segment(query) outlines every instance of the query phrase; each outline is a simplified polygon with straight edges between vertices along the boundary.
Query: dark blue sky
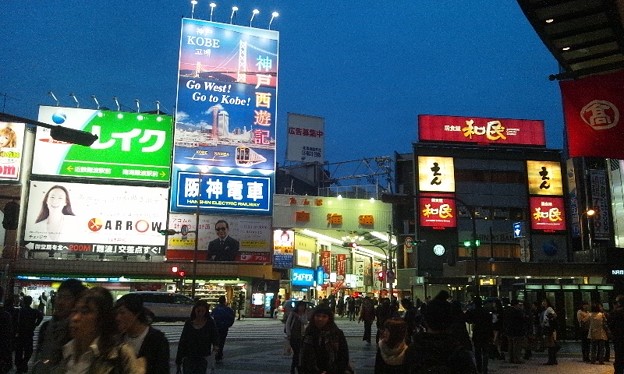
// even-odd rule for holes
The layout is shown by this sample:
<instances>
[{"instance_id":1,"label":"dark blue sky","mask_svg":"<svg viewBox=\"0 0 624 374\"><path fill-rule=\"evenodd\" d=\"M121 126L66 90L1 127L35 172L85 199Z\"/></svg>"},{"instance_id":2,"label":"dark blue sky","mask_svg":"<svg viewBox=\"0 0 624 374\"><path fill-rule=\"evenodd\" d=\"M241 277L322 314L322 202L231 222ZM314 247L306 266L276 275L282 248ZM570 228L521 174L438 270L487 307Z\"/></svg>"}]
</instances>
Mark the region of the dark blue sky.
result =
<instances>
[{"instance_id":1,"label":"dark blue sky","mask_svg":"<svg viewBox=\"0 0 624 374\"><path fill-rule=\"evenodd\" d=\"M272 10L281 14L273 21L272 29L280 31L280 45L278 101L278 162L282 163L286 153L285 131L288 112L325 117L326 160L335 162L411 151L411 142L417 140L416 122L418 114L432 114L545 120L548 148L562 148L563 119L558 83L548 81L548 75L557 72L557 63L541 42L514 0L413 0L379 1L281 0L218 1L212 20L229 23L232 5L240 7L234 23L248 26L253 7L260 10L252 26L267 28ZM69 93L75 93L82 107L95 108L92 94L105 106L116 109L112 97L117 96L124 110L135 110L135 99L140 100L141 110L154 110L156 99L171 114L175 104L181 16L191 17L190 0L29 1L5 0L0 2L0 23L4 29L0 45L0 96L0 110L36 119L39 104L55 105L48 92L52 90L64 106L76 106ZM194 18L209 19L209 1L199 0Z\"/></svg>"}]
</instances>

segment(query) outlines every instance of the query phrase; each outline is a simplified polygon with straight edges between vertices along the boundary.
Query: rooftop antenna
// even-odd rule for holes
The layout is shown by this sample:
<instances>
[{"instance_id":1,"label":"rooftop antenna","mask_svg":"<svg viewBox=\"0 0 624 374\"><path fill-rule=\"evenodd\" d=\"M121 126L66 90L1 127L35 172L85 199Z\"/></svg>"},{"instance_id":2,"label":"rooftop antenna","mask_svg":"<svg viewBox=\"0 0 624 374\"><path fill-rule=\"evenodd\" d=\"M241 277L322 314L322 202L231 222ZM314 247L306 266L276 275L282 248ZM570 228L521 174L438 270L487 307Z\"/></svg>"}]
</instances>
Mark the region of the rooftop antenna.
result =
<instances>
[{"instance_id":1,"label":"rooftop antenna","mask_svg":"<svg viewBox=\"0 0 624 374\"><path fill-rule=\"evenodd\" d=\"M48 93L53 99L56 103L56 106L60 106L59 101L55 95L52 91L49 91Z\"/></svg>"},{"instance_id":2,"label":"rooftop antenna","mask_svg":"<svg viewBox=\"0 0 624 374\"><path fill-rule=\"evenodd\" d=\"M117 107L117 111L121 111L120 109L120 105L117 97L115 96L114 95L113 99Z\"/></svg>"},{"instance_id":3,"label":"rooftop antenna","mask_svg":"<svg viewBox=\"0 0 624 374\"><path fill-rule=\"evenodd\" d=\"M137 110L137 113L140 113L140 104L138 99L133 100L135 101Z\"/></svg>"},{"instance_id":4,"label":"rooftop antenna","mask_svg":"<svg viewBox=\"0 0 624 374\"><path fill-rule=\"evenodd\" d=\"M76 104L76 108L79 108L79 102L75 94L74 93L70 93L69 96L71 96L74 100Z\"/></svg>"},{"instance_id":5,"label":"rooftop antenna","mask_svg":"<svg viewBox=\"0 0 624 374\"><path fill-rule=\"evenodd\" d=\"M96 109L100 110L98 109L100 109L100 105L98 100L95 95L90 96L92 97L96 105Z\"/></svg>"}]
</instances>

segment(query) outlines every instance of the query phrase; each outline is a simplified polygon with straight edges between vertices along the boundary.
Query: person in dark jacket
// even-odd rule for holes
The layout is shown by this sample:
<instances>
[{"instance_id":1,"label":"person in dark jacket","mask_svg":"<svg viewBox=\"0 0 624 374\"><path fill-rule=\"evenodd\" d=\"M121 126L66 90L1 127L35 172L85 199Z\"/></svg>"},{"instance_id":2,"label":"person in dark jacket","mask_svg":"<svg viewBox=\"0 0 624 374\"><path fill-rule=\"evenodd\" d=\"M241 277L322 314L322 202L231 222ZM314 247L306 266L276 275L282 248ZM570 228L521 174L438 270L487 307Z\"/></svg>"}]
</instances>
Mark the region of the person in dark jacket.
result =
<instances>
[{"instance_id":1,"label":"person in dark jacket","mask_svg":"<svg viewBox=\"0 0 624 374\"><path fill-rule=\"evenodd\" d=\"M614 374L624 374L624 295L617 295L614 305L614 309L610 314L609 323L609 327L611 331L614 350Z\"/></svg>"},{"instance_id":2,"label":"person in dark jacket","mask_svg":"<svg viewBox=\"0 0 624 374\"><path fill-rule=\"evenodd\" d=\"M521 357L522 353L522 347L523 341L526 335L526 322L522 304L516 299L511 300L510 307L505 309L504 322L504 333L508 340L509 363L513 363L518 364L522 363Z\"/></svg>"},{"instance_id":3,"label":"person in dark jacket","mask_svg":"<svg viewBox=\"0 0 624 374\"><path fill-rule=\"evenodd\" d=\"M32 296L26 295L23 300L24 305L20 308L15 309L12 318L15 328L14 327L15 334L14 343L15 359L16 373L24 373L28 372L28 363L33 354L33 346L34 330L43 320L43 313L31 307L33 300Z\"/></svg>"},{"instance_id":4,"label":"person in dark jacket","mask_svg":"<svg viewBox=\"0 0 624 374\"><path fill-rule=\"evenodd\" d=\"M375 320L376 316L374 305L372 300L367 296L364 299L360 308L360 313L358 318L358 322L364 322L364 331L362 340L367 342L367 344L371 344L372 325Z\"/></svg>"},{"instance_id":5,"label":"person in dark jacket","mask_svg":"<svg viewBox=\"0 0 624 374\"><path fill-rule=\"evenodd\" d=\"M168 340L162 332L150 326L151 320L149 311L143 307L143 303L140 296L133 294L127 294L120 298L116 303L116 317L117 327L122 336L123 340L133 348L138 358L144 358L145 362L146 374L169 374L169 363L170 353Z\"/></svg>"},{"instance_id":6,"label":"person in dark jacket","mask_svg":"<svg viewBox=\"0 0 624 374\"><path fill-rule=\"evenodd\" d=\"M405 374L419 373L435 365L434 370L441 370L457 374L476 374L476 368L471 353L464 348L447 330L453 319L450 302L433 298L427 305L423 315L427 332L422 332L416 335L413 342L408 348L405 354L406 359L405 364Z\"/></svg>"},{"instance_id":7,"label":"person in dark jacket","mask_svg":"<svg viewBox=\"0 0 624 374\"><path fill-rule=\"evenodd\" d=\"M198 300L192 309L190 319L186 321L179 341L177 353L175 361L177 366L177 372L179 373L183 370L185 374L205 374L208 366L208 358L211 354L211 349L214 354L218 351L218 343L219 339L215 323L208 310L208 303L204 300Z\"/></svg>"},{"instance_id":8,"label":"person in dark jacket","mask_svg":"<svg viewBox=\"0 0 624 374\"><path fill-rule=\"evenodd\" d=\"M349 352L346 338L342 330L337 327L334 320L334 316L331 310L328 306L318 306L313 312L311 321L305 331L303 343L301 350L300 363L301 374L344 374L349 372Z\"/></svg>"},{"instance_id":9,"label":"person in dark jacket","mask_svg":"<svg viewBox=\"0 0 624 374\"><path fill-rule=\"evenodd\" d=\"M473 342L476 366L479 373L484 374L488 373L489 354L489 349L493 341L493 330L492 315L482 307L482 301L480 297L475 297L474 302L474 309L469 310L466 314L467 322L472 324L472 342Z\"/></svg>"},{"instance_id":10,"label":"person in dark jacket","mask_svg":"<svg viewBox=\"0 0 624 374\"><path fill-rule=\"evenodd\" d=\"M229 329L234 323L235 319L235 311L227 305L225 296L220 296L218 299L218 305L213 309L212 314L217 330L219 338L218 347L219 349L216 355L216 362L218 363L223 360L224 347Z\"/></svg>"},{"instance_id":11,"label":"person in dark jacket","mask_svg":"<svg viewBox=\"0 0 624 374\"><path fill-rule=\"evenodd\" d=\"M406 321L400 318L392 318L385 321L380 337L375 362L375 374L387 374L402 373L405 369L405 353L408 346L406 342L408 327Z\"/></svg>"},{"instance_id":12,"label":"person in dark jacket","mask_svg":"<svg viewBox=\"0 0 624 374\"><path fill-rule=\"evenodd\" d=\"M8 302L13 303L13 298L8 298L4 305L0 309L0 374L6 374L12 369L12 349L14 333L11 314L5 306Z\"/></svg>"}]
</instances>

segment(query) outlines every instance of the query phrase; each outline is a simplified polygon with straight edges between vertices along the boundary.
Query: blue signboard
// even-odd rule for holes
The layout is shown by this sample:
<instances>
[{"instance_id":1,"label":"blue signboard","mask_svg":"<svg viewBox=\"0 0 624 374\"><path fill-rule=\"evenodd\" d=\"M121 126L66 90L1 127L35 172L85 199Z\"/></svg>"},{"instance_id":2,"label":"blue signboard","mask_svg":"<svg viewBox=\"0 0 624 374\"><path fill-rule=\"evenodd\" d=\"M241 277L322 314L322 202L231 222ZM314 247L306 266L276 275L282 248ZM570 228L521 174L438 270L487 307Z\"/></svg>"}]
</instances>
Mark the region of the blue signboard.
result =
<instances>
[{"instance_id":1,"label":"blue signboard","mask_svg":"<svg viewBox=\"0 0 624 374\"><path fill-rule=\"evenodd\" d=\"M274 254L273 259L273 266L274 268L283 269L289 269L293 267L293 260L294 256L291 254Z\"/></svg>"},{"instance_id":2,"label":"blue signboard","mask_svg":"<svg viewBox=\"0 0 624 374\"><path fill-rule=\"evenodd\" d=\"M325 282L325 272L323 267L322 266L318 266L316 269L316 279L317 285L323 285Z\"/></svg>"},{"instance_id":3,"label":"blue signboard","mask_svg":"<svg viewBox=\"0 0 624 374\"><path fill-rule=\"evenodd\" d=\"M272 209L272 179L268 176L256 175L207 174L179 171L176 176L175 182L172 187L172 195L176 198L172 199L172 211L193 211L198 209L202 211L213 211L223 213L243 212L249 214L270 214Z\"/></svg>"},{"instance_id":4,"label":"blue signboard","mask_svg":"<svg viewBox=\"0 0 624 374\"><path fill-rule=\"evenodd\" d=\"M315 277L315 272L313 269L305 268L293 268L291 274L292 274L291 281L293 286L310 287L314 285Z\"/></svg>"}]
</instances>

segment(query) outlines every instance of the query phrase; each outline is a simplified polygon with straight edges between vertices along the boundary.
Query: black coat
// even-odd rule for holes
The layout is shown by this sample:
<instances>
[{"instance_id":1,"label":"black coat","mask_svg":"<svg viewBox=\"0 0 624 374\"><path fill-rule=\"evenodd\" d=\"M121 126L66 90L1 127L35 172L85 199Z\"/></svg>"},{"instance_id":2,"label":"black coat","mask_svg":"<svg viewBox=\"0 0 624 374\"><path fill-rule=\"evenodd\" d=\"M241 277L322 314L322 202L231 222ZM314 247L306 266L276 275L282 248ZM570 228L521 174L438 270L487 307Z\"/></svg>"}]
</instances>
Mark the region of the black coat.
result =
<instances>
[{"instance_id":1,"label":"black coat","mask_svg":"<svg viewBox=\"0 0 624 374\"><path fill-rule=\"evenodd\" d=\"M222 245L220 239L216 239L209 242L208 249L208 260L219 261L235 261L237 255L239 251L239 242L228 235L224 240Z\"/></svg>"},{"instance_id":2,"label":"black coat","mask_svg":"<svg viewBox=\"0 0 624 374\"><path fill-rule=\"evenodd\" d=\"M163 332L150 326L148 332L137 355L139 358L144 357L146 361L146 374L169 374L169 364L170 358L169 343Z\"/></svg>"}]
</instances>

